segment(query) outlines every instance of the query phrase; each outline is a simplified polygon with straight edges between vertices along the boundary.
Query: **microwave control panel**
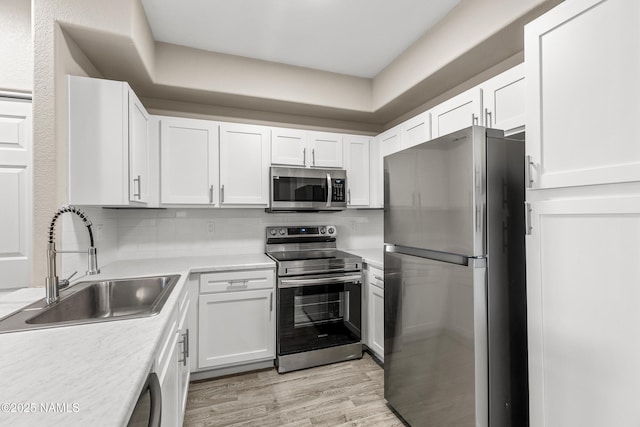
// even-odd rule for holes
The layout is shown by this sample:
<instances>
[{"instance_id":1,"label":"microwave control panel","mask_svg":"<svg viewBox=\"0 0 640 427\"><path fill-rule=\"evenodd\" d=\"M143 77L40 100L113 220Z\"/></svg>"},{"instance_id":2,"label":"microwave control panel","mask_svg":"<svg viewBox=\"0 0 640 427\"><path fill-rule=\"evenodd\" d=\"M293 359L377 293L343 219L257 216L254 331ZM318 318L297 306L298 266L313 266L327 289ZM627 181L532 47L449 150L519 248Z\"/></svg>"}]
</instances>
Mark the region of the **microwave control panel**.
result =
<instances>
[{"instance_id":1,"label":"microwave control panel","mask_svg":"<svg viewBox=\"0 0 640 427\"><path fill-rule=\"evenodd\" d=\"M332 202L345 202L345 179L332 179Z\"/></svg>"}]
</instances>

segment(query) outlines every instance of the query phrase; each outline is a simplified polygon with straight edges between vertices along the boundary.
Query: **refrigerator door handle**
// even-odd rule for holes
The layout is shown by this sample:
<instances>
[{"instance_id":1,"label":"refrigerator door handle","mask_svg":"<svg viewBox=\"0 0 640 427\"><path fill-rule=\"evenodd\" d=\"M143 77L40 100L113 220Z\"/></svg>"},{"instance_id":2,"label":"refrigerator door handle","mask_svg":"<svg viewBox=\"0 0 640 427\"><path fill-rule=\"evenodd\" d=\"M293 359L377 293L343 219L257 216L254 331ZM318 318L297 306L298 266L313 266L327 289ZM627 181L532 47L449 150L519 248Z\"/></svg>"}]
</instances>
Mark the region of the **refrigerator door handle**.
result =
<instances>
[{"instance_id":1,"label":"refrigerator door handle","mask_svg":"<svg viewBox=\"0 0 640 427\"><path fill-rule=\"evenodd\" d=\"M384 251L387 252L413 256L438 261L465 266L469 266L473 268L486 268L486 258L482 257L471 257L463 255L451 253L436 251L428 249L417 248L399 245L385 244Z\"/></svg>"}]
</instances>

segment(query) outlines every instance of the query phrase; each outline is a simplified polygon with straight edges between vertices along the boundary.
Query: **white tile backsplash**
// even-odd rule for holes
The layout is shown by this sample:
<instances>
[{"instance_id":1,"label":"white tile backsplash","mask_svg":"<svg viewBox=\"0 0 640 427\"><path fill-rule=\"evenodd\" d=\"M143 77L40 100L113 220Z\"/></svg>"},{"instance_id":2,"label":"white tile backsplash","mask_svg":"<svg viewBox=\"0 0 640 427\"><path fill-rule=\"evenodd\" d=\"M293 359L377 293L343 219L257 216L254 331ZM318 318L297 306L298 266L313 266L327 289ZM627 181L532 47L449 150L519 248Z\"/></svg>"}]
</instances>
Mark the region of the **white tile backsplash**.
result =
<instances>
[{"instance_id":1,"label":"white tile backsplash","mask_svg":"<svg viewBox=\"0 0 640 427\"><path fill-rule=\"evenodd\" d=\"M263 252L265 243L265 227L272 225L301 225L332 224L338 228L338 248L372 248L381 247L383 242L383 212L379 210L349 210L332 213L267 213L260 209L105 209L90 207L84 209L93 224L100 265L123 259L161 258L182 256L257 253ZM62 246L68 250L85 250L88 245L86 229L80 220L65 216L62 229ZM61 277L66 277L76 269L81 275L86 271L86 254L65 254L62 259L63 265Z\"/></svg>"}]
</instances>

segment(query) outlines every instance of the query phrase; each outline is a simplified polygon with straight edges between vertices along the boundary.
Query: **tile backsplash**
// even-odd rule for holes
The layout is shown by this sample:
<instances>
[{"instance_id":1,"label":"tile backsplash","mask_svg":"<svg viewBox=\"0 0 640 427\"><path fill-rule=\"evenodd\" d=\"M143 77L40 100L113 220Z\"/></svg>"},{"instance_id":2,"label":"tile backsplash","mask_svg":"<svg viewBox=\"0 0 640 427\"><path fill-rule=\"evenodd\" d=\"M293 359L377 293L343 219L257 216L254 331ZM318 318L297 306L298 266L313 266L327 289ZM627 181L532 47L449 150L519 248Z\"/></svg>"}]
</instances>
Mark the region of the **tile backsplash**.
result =
<instances>
[{"instance_id":1,"label":"tile backsplash","mask_svg":"<svg viewBox=\"0 0 640 427\"><path fill-rule=\"evenodd\" d=\"M338 228L338 247L343 249L381 247L383 240L383 210L349 210L332 213L267 213L259 209L114 209L85 208L86 212L93 224L100 265L123 259L155 258L264 252L265 238L265 227L272 225L301 225L332 224ZM62 244L64 249L86 249L88 242L86 230L81 221L68 216L63 224ZM86 269L86 254L65 254L63 258L62 278L77 270L82 274Z\"/></svg>"}]
</instances>

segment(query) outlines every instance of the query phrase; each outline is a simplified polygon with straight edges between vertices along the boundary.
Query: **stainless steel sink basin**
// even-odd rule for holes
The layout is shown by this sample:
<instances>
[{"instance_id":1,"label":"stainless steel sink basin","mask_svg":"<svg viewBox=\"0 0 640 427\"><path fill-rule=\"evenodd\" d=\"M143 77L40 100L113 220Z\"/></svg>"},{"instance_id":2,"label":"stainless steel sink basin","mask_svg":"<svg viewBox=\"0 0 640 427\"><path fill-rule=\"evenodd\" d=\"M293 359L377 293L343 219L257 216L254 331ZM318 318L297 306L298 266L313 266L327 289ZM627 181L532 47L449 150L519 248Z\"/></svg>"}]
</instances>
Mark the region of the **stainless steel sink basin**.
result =
<instances>
[{"instance_id":1,"label":"stainless steel sink basin","mask_svg":"<svg viewBox=\"0 0 640 427\"><path fill-rule=\"evenodd\" d=\"M179 275L160 276L102 281L89 281L77 283L61 293L59 301L48 306L43 299L0 321L0 333L41 328L144 317L159 313L179 278Z\"/></svg>"}]
</instances>

